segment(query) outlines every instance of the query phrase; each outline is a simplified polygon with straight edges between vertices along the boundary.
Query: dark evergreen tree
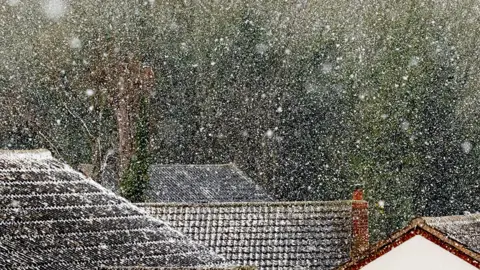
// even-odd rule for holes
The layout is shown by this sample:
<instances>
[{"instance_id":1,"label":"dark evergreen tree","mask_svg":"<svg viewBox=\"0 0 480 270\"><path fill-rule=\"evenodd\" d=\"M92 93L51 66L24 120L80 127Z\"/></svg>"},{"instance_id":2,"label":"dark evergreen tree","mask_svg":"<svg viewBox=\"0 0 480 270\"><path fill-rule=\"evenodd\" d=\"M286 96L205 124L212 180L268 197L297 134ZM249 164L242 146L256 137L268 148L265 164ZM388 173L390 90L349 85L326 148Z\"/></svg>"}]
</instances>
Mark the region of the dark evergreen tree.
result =
<instances>
[{"instance_id":1,"label":"dark evergreen tree","mask_svg":"<svg viewBox=\"0 0 480 270\"><path fill-rule=\"evenodd\" d=\"M148 103L146 98L142 98L140 106L141 106L139 118L136 125L135 146L135 153L131 158L129 166L122 176L120 187L121 195L133 202L142 202L146 200L145 192L149 184L149 176L148 172L150 165L149 136L149 112Z\"/></svg>"}]
</instances>

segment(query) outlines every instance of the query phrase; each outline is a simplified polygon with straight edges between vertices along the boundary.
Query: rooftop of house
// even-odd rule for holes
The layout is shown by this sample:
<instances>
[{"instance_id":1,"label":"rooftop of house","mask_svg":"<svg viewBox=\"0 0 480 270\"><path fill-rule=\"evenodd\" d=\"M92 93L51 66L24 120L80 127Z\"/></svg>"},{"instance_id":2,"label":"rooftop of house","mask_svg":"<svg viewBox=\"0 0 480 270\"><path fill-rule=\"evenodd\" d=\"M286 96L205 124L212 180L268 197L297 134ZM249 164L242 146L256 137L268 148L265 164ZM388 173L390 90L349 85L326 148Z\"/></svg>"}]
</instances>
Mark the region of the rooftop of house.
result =
<instances>
[{"instance_id":1,"label":"rooftop of house","mask_svg":"<svg viewBox=\"0 0 480 270\"><path fill-rule=\"evenodd\" d=\"M427 239L460 258L472 265L480 269L480 254L478 250L480 230L479 214L472 214L474 215L434 217L427 217L417 218L411 221L410 224L394 233L386 239L380 241L373 245L366 251L360 254L338 268L340 270L347 270L360 269L415 236L419 235Z\"/></svg>"},{"instance_id":2,"label":"rooftop of house","mask_svg":"<svg viewBox=\"0 0 480 270\"><path fill-rule=\"evenodd\" d=\"M211 248L217 253L223 256L234 264L247 265L252 265L262 269L331 269L348 260L352 241L352 201L337 201L333 202L262 202L228 203L190 204L185 203L141 204L144 209L152 215L167 221L174 227L193 239Z\"/></svg>"},{"instance_id":3,"label":"rooftop of house","mask_svg":"<svg viewBox=\"0 0 480 270\"><path fill-rule=\"evenodd\" d=\"M263 201L272 201L272 197L262 188L238 168L233 164L211 165L177 165L152 165L150 169L150 192L149 190L147 201L152 202L186 202L190 203L223 202L240 202Z\"/></svg>"},{"instance_id":4,"label":"rooftop of house","mask_svg":"<svg viewBox=\"0 0 480 270\"><path fill-rule=\"evenodd\" d=\"M224 265L224 259L191 240L162 221L150 217L142 210L75 171L67 165L53 158L48 151L0 151L0 264L7 269L94 269L101 266L131 266L184 267Z\"/></svg>"},{"instance_id":5,"label":"rooftop of house","mask_svg":"<svg viewBox=\"0 0 480 270\"><path fill-rule=\"evenodd\" d=\"M480 212L475 214L471 214L451 216L435 217L424 217L423 220L430 226L440 231L450 238L455 240L460 243L461 243L466 247L480 254Z\"/></svg>"}]
</instances>

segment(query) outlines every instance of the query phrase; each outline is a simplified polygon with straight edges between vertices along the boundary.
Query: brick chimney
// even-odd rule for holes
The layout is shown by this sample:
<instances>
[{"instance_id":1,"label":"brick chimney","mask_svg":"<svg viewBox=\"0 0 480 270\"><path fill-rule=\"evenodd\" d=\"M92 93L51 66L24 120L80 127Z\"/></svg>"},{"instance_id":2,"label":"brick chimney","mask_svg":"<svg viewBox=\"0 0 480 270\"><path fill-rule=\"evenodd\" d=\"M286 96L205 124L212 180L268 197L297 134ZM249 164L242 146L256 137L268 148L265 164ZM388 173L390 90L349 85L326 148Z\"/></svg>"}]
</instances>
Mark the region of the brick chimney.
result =
<instances>
[{"instance_id":1,"label":"brick chimney","mask_svg":"<svg viewBox=\"0 0 480 270\"><path fill-rule=\"evenodd\" d=\"M350 256L354 258L360 255L369 248L369 243L368 216L368 204L363 198L363 186L357 185L353 193L352 200L352 242Z\"/></svg>"}]
</instances>

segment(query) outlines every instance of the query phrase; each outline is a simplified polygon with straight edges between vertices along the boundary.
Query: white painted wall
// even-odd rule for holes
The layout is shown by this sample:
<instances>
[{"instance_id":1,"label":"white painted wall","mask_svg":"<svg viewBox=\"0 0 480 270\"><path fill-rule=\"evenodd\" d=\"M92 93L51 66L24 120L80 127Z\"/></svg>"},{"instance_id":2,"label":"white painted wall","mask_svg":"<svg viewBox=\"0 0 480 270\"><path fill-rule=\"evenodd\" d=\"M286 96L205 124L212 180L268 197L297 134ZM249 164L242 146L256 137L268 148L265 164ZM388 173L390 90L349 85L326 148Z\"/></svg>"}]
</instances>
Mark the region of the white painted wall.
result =
<instances>
[{"instance_id":1,"label":"white painted wall","mask_svg":"<svg viewBox=\"0 0 480 270\"><path fill-rule=\"evenodd\" d=\"M389 252L360 269L365 270L428 270L432 269L439 270L475 270L477 268L458 257L452 254L443 248L423 237L419 235L417 235L394 248Z\"/></svg>"}]
</instances>

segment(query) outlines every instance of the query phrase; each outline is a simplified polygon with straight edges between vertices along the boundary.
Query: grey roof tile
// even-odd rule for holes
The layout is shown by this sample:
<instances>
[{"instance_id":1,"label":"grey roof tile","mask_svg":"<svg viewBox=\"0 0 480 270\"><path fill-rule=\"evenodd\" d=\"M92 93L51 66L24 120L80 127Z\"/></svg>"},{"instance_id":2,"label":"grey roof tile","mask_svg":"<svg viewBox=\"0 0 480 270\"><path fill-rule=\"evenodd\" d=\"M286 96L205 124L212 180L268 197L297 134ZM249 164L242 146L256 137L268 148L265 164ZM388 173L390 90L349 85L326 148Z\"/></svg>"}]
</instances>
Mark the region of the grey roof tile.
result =
<instances>
[{"instance_id":1,"label":"grey roof tile","mask_svg":"<svg viewBox=\"0 0 480 270\"><path fill-rule=\"evenodd\" d=\"M432 217L425 217L423 218L428 225L442 232L449 237L461 243L466 247L480 254L480 212L475 214L460 215L454 216Z\"/></svg>"},{"instance_id":2,"label":"grey roof tile","mask_svg":"<svg viewBox=\"0 0 480 270\"><path fill-rule=\"evenodd\" d=\"M162 221L150 217L143 211L122 198L117 196L54 158L47 152L0 151L0 265L5 269L93 269L100 266L169 266L176 267L223 264L224 259L192 241Z\"/></svg>"},{"instance_id":3,"label":"grey roof tile","mask_svg":"<svg viewBox=\"0 0 480 270\"><path fill-rule=\"evenodd\" d=\"M168 221L171 225L193 239L209 247L236 265L253 265L262 269L331 269L348 260L352 238L352 205L351 201L339 201L337 202L267 202L233 203L187 204L142 204L146 211L160 219Z\"/></svg>"},{"instance_id":4,"label":"grey roof tile","mask_svg":"<svg viewBox=\"0 0 480 270\"><path fill-rule=\"evenodd\" d=\"M263 189L247 176L233 164L213 165L152 165L150 169L150 182L151 188L148 197L148 201L153 202L194 202L198 203L213 202L239 202L262 201L272 201L272 197Z\"/></svg>"},{"instance_id":5,"label":"grey roof tile","mask_svg":"<svg viewBox=\"0 0 480 270\"><path fill-rule=\"evenodd\" d=\"M253 267L243 266L245 267L206 267L178 268L173 268L167 267L169 268L161 267L102 267L101 270L255 270L255 268Z\"/></svg>"},{"instance_id":6,"label":"grey roof tile","mask_svg":"<svg viewBox=\"0 0 480 270\"><path fill-rule=\"evenodd\" d=\"M0 244L0 268L5 269L14 262L21 262L22 266L15 269L28 270L36 270L40 268L34 266L36 261L36 255L26 250L18 251L14 249L8 241L2 241ZM28 252L28 256L27 253L25 253Z\"/></svg>"}]
</instances>

